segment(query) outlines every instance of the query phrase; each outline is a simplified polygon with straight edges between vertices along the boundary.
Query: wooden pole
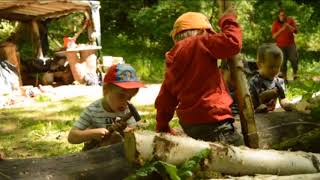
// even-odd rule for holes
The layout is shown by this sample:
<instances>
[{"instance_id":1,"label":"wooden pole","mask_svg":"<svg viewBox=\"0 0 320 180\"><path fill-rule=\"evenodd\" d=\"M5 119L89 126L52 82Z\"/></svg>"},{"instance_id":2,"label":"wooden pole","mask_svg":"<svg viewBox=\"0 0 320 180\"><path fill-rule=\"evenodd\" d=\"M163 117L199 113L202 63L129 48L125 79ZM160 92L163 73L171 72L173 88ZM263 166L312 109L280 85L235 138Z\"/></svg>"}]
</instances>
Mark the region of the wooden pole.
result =
<instances>
[{"instance_id":1,"label":"wooden pole","mask_svg":"<svg viewBox=\"0 0 320 180\"><path fill-rule=\"evenodd\" d=\"M259 140L257 132L254 114L254 109L251 98L249 90L247 84L247 80L244 71L244 66L242 62L239 54L227 60L230 71L232 80L234 80L235 92L238 102L239 113L240 117L242 133L244 138L245 145L252 148L259 148ZM218 0L219 8L222 15L226 8L231 6L231 0Z\"/></svg>"},{"instance_id":2,"label":"wooden pole","mask_svg":"<svg viewBox=\"0 0 320 180\"><path fill-rule=\"evenodd\" d=\"M33 42L34 40L33 44L34 46L33 48L34 54L36 58L41 58L42 60L43 56L43 53L41 44L39 28L38 23L36 20L32 20L32 26Z\"/></svg>"}]
</instances>

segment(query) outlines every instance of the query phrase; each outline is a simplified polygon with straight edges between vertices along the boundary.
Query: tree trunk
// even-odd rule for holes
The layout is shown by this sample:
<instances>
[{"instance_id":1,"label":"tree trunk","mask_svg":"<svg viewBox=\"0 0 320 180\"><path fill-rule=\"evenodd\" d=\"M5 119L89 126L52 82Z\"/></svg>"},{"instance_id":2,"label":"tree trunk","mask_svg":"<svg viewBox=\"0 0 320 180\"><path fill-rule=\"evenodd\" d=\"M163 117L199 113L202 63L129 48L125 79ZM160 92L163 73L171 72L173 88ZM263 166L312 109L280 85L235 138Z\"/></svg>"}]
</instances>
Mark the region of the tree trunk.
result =
<instances>
[{"instance_id":1,"label":"tree trunk","mask_svg":"<svg viewBox=\"0 0 320 180\"><path fill-rule=\"evenodd\" d=\"M134 132L128 132L125 136L125 151L128 161L141 163L153 159L159 160L176 165L180 165L188 159L194 156L197 152L209 148L211 152L210 156L205 164L205 171L213 171L231 175L243 175L266 174L283 175L316 173L320 171L320 154L300 152L293 152L270 150L262 150L250 149L246 147L237 147L216 143L200 141L187 137L180 137L167 134L161 134L143 131L138 131Z\"/></svg>"},{"instance_id":2,"label":"tree trunk","mask_svg":"<svg viewBox=\"0 0 320 180\"><path fill-rule=\"evenodd\" d=\"M41 41L40 37L39 26L37 21L36 20L32 20L31 24L32 26L32 36L33 44L32 42L33 46L33 54L34 52L33 57L34 57L38 58L43 59L43 53L41 44L40 39Z\"/></svg>"},{"instance_id":3,"label":"tree trunk","mask_svg":"<svg viewBox=\"0 0 320 180\"><path fill-rule=\"evenodd\" d=\"M57 179L61 180L66 179L105 179L120 180L126 177L135 170L134 166L129 163L124 157L124 151L123 144L117 144L107 147L103 147L93 150L79 153L56 157L48 158L15 159L4 160L0 161L0 179L31 179Z\"/></svg>"},{"instance_id":4,"label":"tree trunk","mask_svg":"<svg viewBox=\"0 0 320 180\"><path fill-rule=\"evenodd\" d=\"M269 113L259 113L255 115L257 130L259 138L259 148L270 148L275 145L290 139L295 138L308 132L316 128L320 128L320 122L310 116L312 115L295 112L271 112ZM236 126L240 126L240 124L236 124Z\"/></svg>"}]
</instances>

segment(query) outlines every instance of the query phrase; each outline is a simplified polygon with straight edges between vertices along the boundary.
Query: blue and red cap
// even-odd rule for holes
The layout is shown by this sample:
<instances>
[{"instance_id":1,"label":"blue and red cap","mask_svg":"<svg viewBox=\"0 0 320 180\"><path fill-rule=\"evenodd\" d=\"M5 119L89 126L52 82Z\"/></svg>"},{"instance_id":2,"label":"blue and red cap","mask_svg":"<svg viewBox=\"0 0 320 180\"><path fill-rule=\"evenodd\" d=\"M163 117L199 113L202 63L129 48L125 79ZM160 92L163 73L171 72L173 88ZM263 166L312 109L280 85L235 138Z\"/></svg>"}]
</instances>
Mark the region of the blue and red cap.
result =
<instances>
[{"instance_id":1,"label":"blue and red cap","mask_svg":"<svg viewBox=\"0 0 320 180\"><path fill-rule=\"evenodd\" d=\"M104 78L104 83L110 83L125 89L131 89L145 87L145 85L140 81L136 75L136 71L135 70L131 65L127 64L118 64L116 65L112 65L109 69L107 73Z\"/></svg>"}]
</instances>

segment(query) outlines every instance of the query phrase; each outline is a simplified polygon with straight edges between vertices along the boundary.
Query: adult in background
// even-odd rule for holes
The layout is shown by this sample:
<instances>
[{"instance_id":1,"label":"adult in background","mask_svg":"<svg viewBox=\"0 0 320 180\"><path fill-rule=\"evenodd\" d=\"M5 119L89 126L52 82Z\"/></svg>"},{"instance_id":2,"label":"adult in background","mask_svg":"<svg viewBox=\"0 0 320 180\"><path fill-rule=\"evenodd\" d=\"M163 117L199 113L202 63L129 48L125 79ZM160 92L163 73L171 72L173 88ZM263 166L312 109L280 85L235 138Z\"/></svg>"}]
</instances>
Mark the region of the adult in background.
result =
<instances>
[{"instance_id":1,"label":"adult in background","mask_svg":"<svg viewBox=\"0 0 320 180\"><path fill-rule=\"evenodd\" d=\"M283 61L281 67L281 73L278 75L281 77L286 81L287 81L287 60L289 59L291 63L291 65L293 69L293 79L297 79L298 63L298 55L295 43L294 36L297 32L297 29L296 24L293 18L289 17L287 17L284 9L280 9L279 14L277 20L273 22L272 29L272 36L276 41L277 46L282 50L283 54Z\"/></svg>"}]
</instances>

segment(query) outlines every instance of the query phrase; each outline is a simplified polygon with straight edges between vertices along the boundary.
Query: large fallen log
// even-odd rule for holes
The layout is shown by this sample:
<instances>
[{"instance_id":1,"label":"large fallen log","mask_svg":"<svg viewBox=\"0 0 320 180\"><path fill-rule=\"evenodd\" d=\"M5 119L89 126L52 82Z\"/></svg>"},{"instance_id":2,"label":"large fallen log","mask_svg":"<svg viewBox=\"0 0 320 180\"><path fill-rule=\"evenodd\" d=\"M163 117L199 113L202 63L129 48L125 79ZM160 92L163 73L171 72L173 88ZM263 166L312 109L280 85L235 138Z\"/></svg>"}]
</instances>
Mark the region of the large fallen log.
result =
<instances>
[{"instance_id":1,"label":"large fallen log","mask_svg":"<svg viewBox=\"0 0 320 180\"><path fill-rule=\"evenodd\" d=\"M134 166L125 159L123 144L118 144L107 147L104 147L97 149L80 153L50 158L41 158L19 159L0 160L0 178L5 180L10 179L10 180L23 179L23 180L30 179L56 179L60 180L69 179L105 179L120 180L126 177L135 170Z\"/></svg>"},{"instance_id":2,"label":"large fallen log","mask_svg":"<svg viewBox=\"0 0 320 180\"><path fill-rule=\"evenodd\" d=\"M12 159L0 161L0 179L107 179L114 179L112 180L122 179L135 171L135 166L131 164L125 159L123 145L117 144L109 147L105 147L91 151L49 158ZM310 130L320 125L307 115L295 113L282 112L280 113L257 114L256 116L258 131L260 138L260 143L263 142L268 147L287 138L294 137ZM177 162L181 163L187 158L193 156L198 150L193 148L194 145L198 149L216 147L221 153L232 152L235 150L238 152L251 152L250 148L248 151L244 148L239 148L219 145L215 146L207 145L211 143L203 142L199 143L193 139L189 139L182 148L176 148L175 153L170 155L169 159L174 158L173 163ZM152 148L146 148L140 156L143 161L152 159L153 152ZM274 166L277 162L265 156L277 157L281 158L281 152L279 156L274 156L273 151L266 151L263 157ZM152 144L154 140L154 136L146 136L143 140L142 145L147 146ZM159 147L171 149L167 144L161 141L157 143ZM137 153L132 151L131 159L137 159ZM161 151L157 153L160 159L167 156L162 154ZM229 147L225 151L219 150L220 147ZM314 158L315 165L318 165L318 160ZM128 141L130 143L137 143L134 141ZM227 166L233 166L231 162ZM288 156L285 161L290 160ZM235 168L240 168L237 164ZM213 167L213 170L219 170ZM309 163L309 167L313 166ZM263 167L261 169L267 169ZM193 145L192 147L188 146Z\"/></svg>"},{"instance_id":3,"label":"large fallen log","mask_svg":"<svg viewBox=\"0 0 320 180\"><path fill-rule=\"evenodd\" d=\"M311 115L297 112L271 112L269 113L259 113L255 115L257 129L259 138L259 148L270 148L275 145L287 140L297 137L312 130L316 128L320 128L320 121L312 118ZM240 123L236 123L237 129L242 129L239 127Z\"/></svg>"},{"instance_id":4,"label":"large fallen log","mask_svg":"<svg viewBox=\"0 0 320 180\"><path fill-rule=\"evenodd\" d=\"M208 171L220 172L225 174L234 175L244 175L267 174L282 175L303 174L307 174L320 172L320 154L301 152L293 152L270 150L266 150L250 149L246 147L237 147L216 143L200 141L187 137L180 137L167 134L161 134L147 131L126 132L125 139L126 156L129 161L141 163L153 160L159 160L179 166L184 162L192 157L197 153L205 149L210 149L211 153L206 164L205 170Z\"/></svg>"}]
</instances>

